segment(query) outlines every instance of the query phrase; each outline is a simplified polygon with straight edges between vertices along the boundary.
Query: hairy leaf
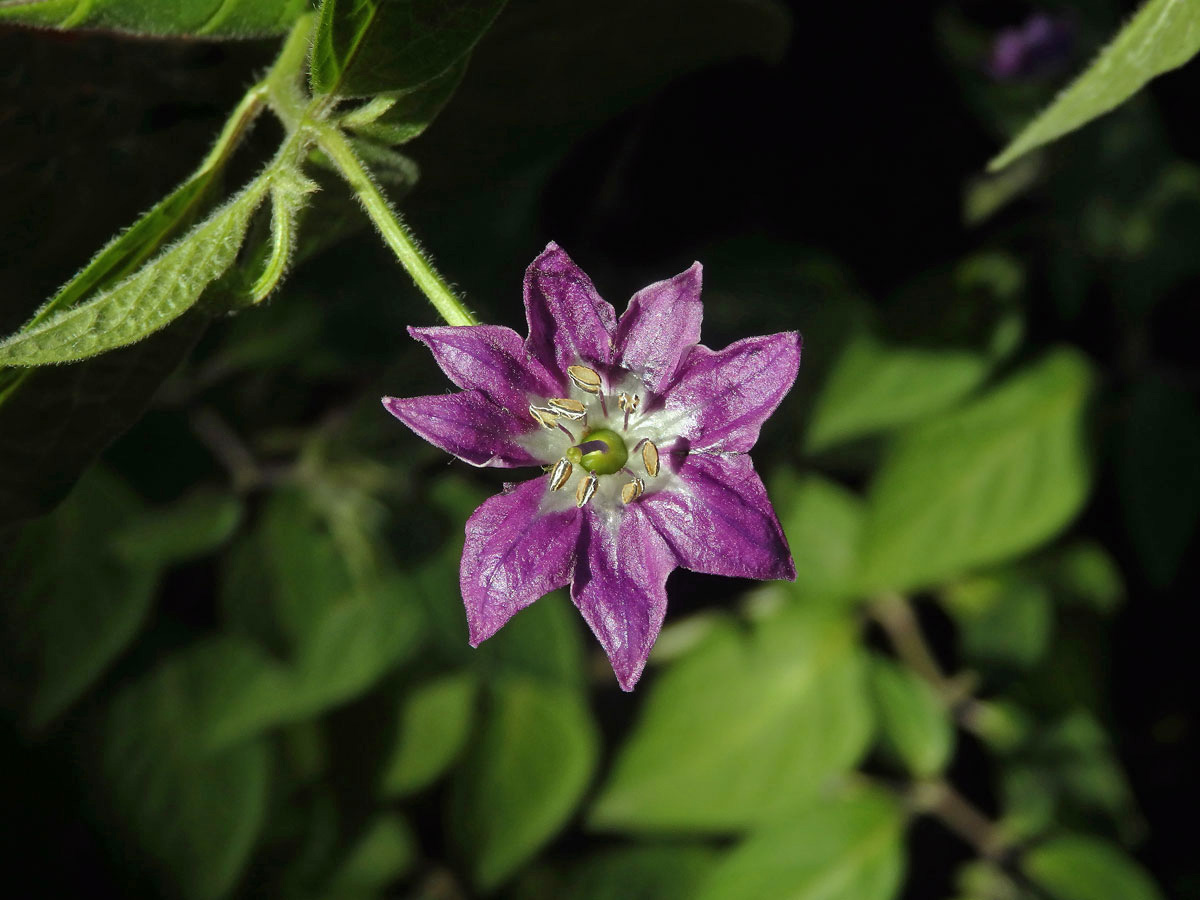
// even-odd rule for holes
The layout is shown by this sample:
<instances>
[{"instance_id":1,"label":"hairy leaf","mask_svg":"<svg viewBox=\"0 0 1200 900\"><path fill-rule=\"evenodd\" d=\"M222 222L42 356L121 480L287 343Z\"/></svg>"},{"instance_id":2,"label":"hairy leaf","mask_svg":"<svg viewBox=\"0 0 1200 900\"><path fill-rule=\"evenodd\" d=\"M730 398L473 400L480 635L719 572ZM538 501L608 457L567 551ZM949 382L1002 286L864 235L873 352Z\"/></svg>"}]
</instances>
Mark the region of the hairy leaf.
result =
<instances>
[{"instance_id":1,"label":"hairy leaf","mask_svg":"<svg viewBox=\"0 0 1200 900\"><path fill-rule=\"evenodd\" d=\"M388 100L386 112L368 119L356 119L353 112L341 119L343 126L381 143L395 145L406 143L420 136L432 123L456 91L466 72L469 58L465 56L440 75L393 100Z\"/></svg>"},{"instance_id":2,"label":"hairy leaf","mask_svg":"<svg viewBox=\"0 0 1200 900\"><path fill-rule=\"evenodd\" d=\"M267 36L286 32L293 22L309 8L308 0L173 0L169 3L158 0L0 0L0 22L69 29L73 28L102 29L140 35L227 38L243 38Z\"/></svg>"},{"instance_id":3,"label":"hairy leaf","mask_svg":"<svg viewBox=\"0 0 1200 900\"><path fill-rule=\"evenodd\" d=\"M440 76L469 53L503 8L504 0L323 0L309 68L313 92L343 96L362 96L409 90Z\"/></svg>"},{"instance_id":4,"label":"hairy leaf","mask_svg":"<svg viewBox=\"0 0 1200 900\"><path fill-rule=\"evenodd\" d=\"M832 802L821 801L777 826L756 832L718 864L696 893L697 900L740 900L749 896L760 900L892 900L901 885L905 866L902 840L904 815L897 801L880 791L860 791Z\"/></svg>"},{"instance_id":5,"label":"hairy leaf","mask_svg":"<svg viewBox=\"0 0 1200 900\"><path fill-rule=\"evenodd\" d=\"M589 815L592 826L606 830L655 831L725 831L779 820L807 804L831 778L852 769L868 748L872 731L872 707L854 621L842 612L796 603L761 619L747 640L729 626L715 629L692 652L671 664L653 685L640 721L618 753L611 772Z\"/></svg>"},{"instance_id":6,"label":"hairy leaf","mask_svg":"<svg viewBox=\"0 0 1200 900\"><path fill-rule=\"evenodd\" d=\"M451 830L470 857L473 877L486 891L500 884L536 852L567 821L590 782L598 758L599 736L587 706L575 691L520 678L504 678L490 685L491 703L480 734L455 783L451 811Z\"/></svg>"},{"instance_id":7,"label":"hairy leaf","mask_svg":"<svg viewBox=\"0 0 1200 900\"><path fill-rule=\"evenodd\" d=\"M132 275L85 302L61 311L0 343L0 365L35 366L78 360L135 342L161 329L195 304L204 290L234 264L252 214L265 195L267 182L260 180L218 209L209 218Z\"/></svg>"},{"instance_id":8,"label":"hairy leaf","mask_svg":"<svg viewBox=\"0 0 1200 900\"><path fill-rule=\"evenodd\" d=\"M987 167L991 170L998 170L1032 149L1059 138L1118 106L1155 77L1188 62L1200 49L1200 6L1192 0L1148 0L1084 73L1022 131Z\"/></svg>"},{"instance_id":9,"label":"hairy leaf","mask_svg":"<svg viewBox=\"0 0 1200 900\"><path fill-rule=\"evenodd\" d=\"M1091 473L1082 424L1092 376L1085 359L1073 350L1056 351L963 408L903 432L890 449L871 489L864 533L864 586L870 590L903 590L925 586L1030 549L1056 533L1076 513L1087 496Z\"/></svg>"}]
</instances>

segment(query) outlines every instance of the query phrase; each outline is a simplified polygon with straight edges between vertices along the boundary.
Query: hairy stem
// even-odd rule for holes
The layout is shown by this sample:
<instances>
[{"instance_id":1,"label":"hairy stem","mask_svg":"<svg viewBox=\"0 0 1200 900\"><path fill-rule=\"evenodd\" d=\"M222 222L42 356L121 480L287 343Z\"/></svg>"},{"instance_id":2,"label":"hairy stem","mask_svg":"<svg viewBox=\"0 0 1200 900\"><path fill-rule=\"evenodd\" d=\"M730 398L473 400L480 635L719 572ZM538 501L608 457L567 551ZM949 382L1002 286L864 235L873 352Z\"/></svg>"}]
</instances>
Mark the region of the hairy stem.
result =
<instances>
[{"instance_id":1,"label":"hairy stem","mask_svg":"<svg viewBox=\"0 0 1200 900\"><path fill-rule=\"evenodd\" d=\"M473 325L479 323L423 253L397 213L392 208L357 156L345 135L334 124L322 123L315 127L317 143L347 181L389 247L444 320L451 325Z\"/></svg>"}]
</instances>

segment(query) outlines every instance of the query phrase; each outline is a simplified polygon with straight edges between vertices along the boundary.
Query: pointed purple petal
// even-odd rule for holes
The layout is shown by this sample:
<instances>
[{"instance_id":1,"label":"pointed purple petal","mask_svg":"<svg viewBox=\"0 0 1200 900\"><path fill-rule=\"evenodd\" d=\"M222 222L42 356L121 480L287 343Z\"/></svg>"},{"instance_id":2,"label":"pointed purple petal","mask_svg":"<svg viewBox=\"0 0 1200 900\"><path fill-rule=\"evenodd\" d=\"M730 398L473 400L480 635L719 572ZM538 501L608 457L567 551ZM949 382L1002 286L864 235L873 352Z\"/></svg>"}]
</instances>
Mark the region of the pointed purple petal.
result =
<instances>
[{"instance_id":1,"label":"pointed purple petal","mask_svg":"<svg viewBox=\"0 0 1200 900\"><path fill-rule=\"evenodd\" d=\"M611 343L616 324L615 310L598 295L592 283L560 247L552 242L527 270L524 283L524 293L529 333L526 348L566 385L566 367L579 363L605 368L611 360Z\"/></svg>"},{"instance_id":2,"label":"pointed purple petal","mask_svg":"<svg viewBox=\"0 0 1200 900\"><path fill-rule=\"evenodd\" d=\"M667 544L637 507L633 505L617 514L600 512L593 507L587 507L571 591L573 600L607 653L621 688L630 692L639 679L662 625L667 603L665 582L677 563Z\"/></svg>"},{"instance_id":3,"label":"pointed purple petal","mask_svg":"<svg viewBox=\"0 0 1200 900\"><path fill-rule=\"evenodd\" d=\"M570 583L582 519L582 512L571 505L565 510L542 513L539 508L547 490L547 479L539 478L506 488L506 492L488 499L471 515L466 526L466 539L460 569L460 582L468 619L470 643L475 646L493 635L516 613L551 591Z\"/></svg>"},{"instance_id":4,"label":"pointed purple petal","mask_svg":"<svg viewBox=\"0 0 1200 900\"><path fill-rule=\"evenodd\" d=\"M519 415L526 409L531 395L542 399L556 395L559 389L556 379L549 374L541 363L529 355L519 334L507 327L480 325L474 326L409 327L409 333L429 347L440 367L457 386L466 390L479 389L498 404Z\"/></svg>"},{"instance_id":5,"label":"pointed purple petal","mask_svg":"<svg viewBox=\"0 0 1200 900\"><path fill-rule=\"evenodd\" d=\"M697 261L686 271L670 279L645 287L634 295L617 326L614 342L618 356L616 362L632 371L642 373L644 382L651 390L660 392L674 377L688 348L699 342L702 317L701 291L702 267Z\"/></svg>"},{"instance_id":6,"label":"pointed purple petal","mask_svg":"<svg viewBox=\"0 0 1200 900\"><path fill-rule=\"evenodd\" d=\"M422 438L464 461L476 466L514 467L540 465L519 442L520 435L536 427L531 421L527 424L498 406L479 390L458 393L408 398L382 397L385 408Z\"/></svg>"},{"instance_id":7,"label":"pointed purple petal","mask_svg":"<svg viewBox=\"0 0 1200 900\"><path fill-rule=\"evenodd\" d=\"M680 432L694 450L714 450L728 452L748 452L757 440L761 425L778 406L795 381L800 360L801 342L798 332L787 332L767 336L746 338L718 351L699 345L692 348L682 362L678 377L666 390L665 409L680 414L682 421Z\"/></svg>"},{"instance_id":8,"label":"pointed purple petal","mask_svg":"<svg viewBox=\"0 0 1200 900\"><path fill-rule=\"evenodd\" d=\"M644 496L638 504L672 549L680 565L693 571L716 575L761 579L795 579L794 563L785 536L762 483L749 457L743 454L713 454L691 453L677 471L677 487Z\"/></svg>"}]
</instances>

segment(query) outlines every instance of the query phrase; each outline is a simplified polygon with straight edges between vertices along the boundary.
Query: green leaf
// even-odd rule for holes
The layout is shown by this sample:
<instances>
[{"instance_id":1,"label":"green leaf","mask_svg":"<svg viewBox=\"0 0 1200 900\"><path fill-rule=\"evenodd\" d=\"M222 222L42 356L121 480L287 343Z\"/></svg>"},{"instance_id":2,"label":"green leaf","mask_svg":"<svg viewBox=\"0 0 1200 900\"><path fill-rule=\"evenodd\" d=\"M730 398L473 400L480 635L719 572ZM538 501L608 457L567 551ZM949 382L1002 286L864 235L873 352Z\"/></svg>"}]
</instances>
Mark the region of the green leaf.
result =
<instances>
[{"instance_id":1,"label":"green leaf","mask_svg":"<svg viewBox=\"0 0 1200 900\"><path fill-rule=\"evenodd\" d=\"M267 190L267 182L261 179L211 214L209 218L135 273L83 303L58 311L47 319L0 342L0 365L35 366L78 360L135 342L159 330L193 306L207 287L233 265L251 217Z\"/></svg>"},{"instance_id":2,"label":"green leaf","mask_svg":"<svg viewBox=\"0 0 1200 900\"><path fill-rule=\"evenodd\" d=\"M111 30L140 35L209 37L258 37L284 33L297 18L309 9L308 0L174 0L170 4L156 0L0 0L0 22L69 29L78 28Z\"/></svg>"},{"instance_id":3,"label":"green leaf","mask_svg":"<svg viewBox=\"0 0 1200 900\"><path fill-rule=\"evenodd\" d=\"M769 900L892 900L901 888L905 864L902 840L905 814L893 798L875 790L863 790L832 802L820 801L781 824L755 833L732 851L701 885L695 896L699 900L741 900L748 897Z\"/></svg>"},{"instance_id":4,"label":"green leaf","mask_svg":"<svg viewBox=\"0 0 1200 900\"><path fill-rule=\"evenodd\" d=\"M1041 660L1049 646L1054 624L1054 618L1050 592L1045 585L1019 572L1000 572L958 581L942 593L945 604L958 623L964 653L971 661L1027 668Z\"/></svg>"},{"instance_id":5,"label":"green leaf","mask_svg":"<svg viewBox=\"0 0 1200 900\"><path fill-rule=\"evenodd\" d=\"M41 730L80 697L128 645L146 618L153 596L158 573L152 567L130 564L101 536L111 529L117 529L137 517L142 505L127 487L114 477L98 470L82 480L65 503L52 516L26 527L2 556L0 580L13 590L11 601L4 606L5 631L12 634L8 654L32 663L29 679L35 686L27 714L31 727Z\"/></svg>"},{"instance_id":6,"label":"green leaf","mask_svg":"<svg viewBox=\"0 0 1200 900\"><path fill-rule=\"evenodd\" d=\"M660 831L722 831L747 827L782 818L808 803L831 779L850 770L868 749L872 731L872 711L856 624L848 614L797 602L757 621L748 637L729 626L715 629L695 650L672 664L653 683L642 716L618 755L588 818L593 827L609 830Z\"/></svg>"},{"instance_id":7,"label":"green leaf","mask_svg":"<svg viewBox=\"0 0 1200 900\"><path fill-rule=\"evenodd\" d=\"M460 673L439 678L416 687L406 696L400 714L394 748L382 776L382 790L387 797L403 796L417 791L433 782L454 762L469 736L475 704L476 680L468 673Z\"/></svg>"},{"instance_id":8,"label":"green leaf","mask_svg":"<svg viewBox=\"0 0 1200 900\"><path fill-rule=\"evenodd\" d=\"M1129 419L1124 423L1117 472L1121 500L1129 533L1145 572L1154 585L1165 588L1172 583L1200 519L1200 472L1194 462L1200 455L1200 413L1190 391L1151 376L1138 384L1131 399Z\"/></svg>"},{"instance_id":9,"label":"green leaf","mask_svg":"<svg viewBox=\"0 0 1200 900\"><path fill-rule=\"evenodd\" d=\"M907 767L911 774L918 778L928 778L941 773L952 757L955 741L955 730L944 705L928 682L911 671L875 655L870 666L871 682L877 706L877 715L881 737L885 744Z\"/></svg>"},{"instance_id":10,"label":"green leaf","mask_svg":"<svg viewBox=\"0 0 1200 900\"><path fill-rule=\"evenodd\" d=\"M712 869L720 854L714 848L696 844L652 844L618 848L595 854L573 870L566 889L558 894L576 900L692 900L700 883Z\"/></svg>"},{"instance_id":11,"label":"green leaf","mask_svg":"<svg viewBox=\"0 0 1200 900\"><path fill-rule=\"evenodd\" d=\"M264 740L245 742L211 754L198 739L196 710L191 703L189 684L178 667L166 666L117 695L105 720L99 785L106 800L104 812L155 866L169 891L200 900L222 897L229 892L246 866L263 822L268 792L269 752Z\"/></svg>"},{"instance_id":12,"label":"green leaf","mask_svg":"<svg viewBox=\"0 0 1200 900\"><path fill-rule=\"evenodd\" d=\"M1083 422L1091 381L1090 368L1082 356L1071 349L1057 350L965 407L902 433L890 449L871 488L864 534L864 585L871 590L905 590L926 586L1029 550L1055 534L1074 516L1086 498L1091 480Z\"/></svg>"},{"instance_id":13,"label":"green leaf","mask_svg":"<svg viewBox=\"0 0 1200 900\"><path fill-rule=\"evenodd\" d=\"M989 170L998 170L1032 149L1055 140L1120 105L1153 78L1188 62L1200 49L1200 8L1191 0L1149 0L1100 54L1090 67L1020 133L988 166Z\"/></svg>"},{"instance_id":14,"label":"green leaf","mask_svg":"<svg viewBox=\"0 0 1200 900\"><path fill-rule=\"evenodd\" d=\"M1162 900L1162 895L1150 877L1139 864L1115 846L1103 840L1079 835L1064 835L1047 841L1026 853L1021 860L1022 870L1036 884L1056 900Z\"/></svg>"},{"instance_id":15,"label":"green leaf","mask_svg":"<svg viewBox=\"0 0 1200 900\"><path fill-rule=\"evenodd\" d=\"M816 402L805 440L805 450L817 452L853 438L896 427L947 407L979 385L990 369L990 363L980 354L965 350L948 350L886 344L872 334L860 334L851 340L841 354Z\"/></svg>"},{"instance_id":16,"label":"green leaf","mask_svg":"<svg viewBox=\"0 0 1200 900\"><path fill-rule=\"evenodd\" d=\"M358 110L341 117L341 125L359 134L385 144L397 145L406 143L420 136L432 123L454 94L466 73L469 57L465 56L438 76L393 100L387 100L387 109L381 115L367 119L354 117Z\"/></svg>"},{"instance_id":17,"label":"green leaf","mask_svg":"<svg viewBox=\"0 0 1200 900\"><path fill-rule=\"evenodd\" d=\"M1050 564L1049 578L1057 590L1065 594L1066 599L1082 603L1102 613L1108 614L1114 611L1125 597L1125 588L1122 576L1114 561L1105 549L1097 543L1089 541L1080 541L1065 548Z\"/></svg>"},{"instance_id":18,"label":"green leaf","mask_svg":"<svg viewBox=\"0 0 1200 900\"><path fill-rule=\"evenodd\" d=\"M441 75L470 52L503 8L506 0L458 0L452 4L439 0L323 0L310 63L310 79L313 92L351 97L410 90Z\"/></svg>"},{"instance_id":19,"label":"green leaf","mask_svg":"<svg viewBox=\"0 0 1200 900\"><path fill-rule=\"evenodd\" d=\"M587 706L576 691L543 684L530 679L504 678L488 686L492 701L479 736L454 782L450 828L469 859L473 878L482 889L489 890L507 879L565 824L586 790L595 768L599 751L599 736Z\"/></svg>"},{"instance_id":20,"label":"green leaf","mask_svg":"<svg viewBox=\"0 0 1200 900\"><path fill-rule=\"evenodd\" d=\"M129 564L153 568L164 567L208 554L223 544L233 535L242 519L243 507L240 499L231 494L208 490L198 490L165 507L145 511L123 527L113 530L112 545Z\"/></svg>"},{"instance_id":21,"label":"green leaf","mask_svg":"<svg viewBox=\"0 0 1200 900\"><path fill-rule=\"evenodd\" d=\"M788 539L796 565L797 579L791 588L802 601L852 599L857 587L857 565L864 504L859 496L836 483L814 474L797 475L789 469L777 471L771 482L770 493Z\"/></svg>"},{"instance_id":22,"label":"green leaf","mask_svg":"<svg viewBox=\"0 0 1200 900\"><path fill-rule=\"evenodd\" d=\"M403 876L416 861L417 851L415 838L406 822L396 814L383 814L370 821L345 858L325 885L321 896L346 900L375 897L392 882Z\"/></svg>"}]
</instances>

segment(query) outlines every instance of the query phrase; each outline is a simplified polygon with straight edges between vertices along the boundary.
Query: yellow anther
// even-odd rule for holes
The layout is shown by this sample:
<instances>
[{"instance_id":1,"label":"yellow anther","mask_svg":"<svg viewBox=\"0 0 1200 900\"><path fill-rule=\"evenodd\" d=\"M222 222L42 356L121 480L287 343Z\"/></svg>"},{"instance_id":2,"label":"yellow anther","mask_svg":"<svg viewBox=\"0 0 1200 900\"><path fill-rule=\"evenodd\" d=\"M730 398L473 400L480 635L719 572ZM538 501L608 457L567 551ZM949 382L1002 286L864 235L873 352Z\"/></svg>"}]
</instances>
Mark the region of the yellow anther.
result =
<instances>
[{"instance_id":1,"label":"yellow anther","mask_svg":"<svg viewBox=\"0 0 1200 900\"><path fill-rule=\"evenodd\" d=\"M621 499L624 504L628 504L641 496L644 490L644 481L639 477L635 477L633 480L624 485L621 490Z\"/></svg>"},{"instance_id":2,"label":"yellow anther","mask_svg":"<svg viewBox=\"0 0 1200 900\"><path fill-rule=\"evenodd\" d=\"M594 472L589 472L586 478L581 479L576 491L576 495L577 507L582 507L593 497L598 485L598 475Z\"/></svg>"},{"instance_id":3,"label":"yellow anther","mask_svg":"<svg viewBox=\"0 0 1200 900\"><path fill-rule=\"evenodd\" d=\"M578 420L583 418L586 414L586 409L583 404L576 400L568 398L555 398L549 400L547 405L552 413L568 420Z\"/></svg>"},{"instance_id":4,"label":"yellow anther","mask_svg":"<svg viewBox=\"0 0 1200 900\"><path fill-rule=\"evenodd\" d=\"M618 405L620 409L624 411L633 412L637 410L640 404L640 395L632 395L623 392L618 395Z\"/></svg>"},{"instance_id":5,"label":"yellow anther","mask_svg":"<svg viewBox=\"0 0 1200 900\"><path fill-rule=\"evenodd\" d=\"M573 464L565 457L559 460L552 470L550 481L550 487L551 491L557 491L564 487L571 475L573 468Z\"/></svg>"},{"instance_id":6,"label":"yellow anther","mask_svg":"<svg viewBox=\"0 0 1200 900\"><path fill-rule=\"evenodd\" d=\"M593 370L587 367L579 365L572 365L567 368L567 374L575 386L586 392L594 394L599 393L601 383L600 376Z\"/></svg>"},{"instance_id":7,"label":"yellow anther","mask_svg":"<svg viewBox=\"0 0 1200 900\"><path fill-rule=\"evenodd\" d=\"M529 408L530 416L542 426L548 428L552 428L556 426L557 422L557 418L554 412L549 408L530 405Z\"/></svg>"},{"instance_id":8,"label":"yellow anther","mask_svg":"<svg viewBox=\"0 0 1200 900\"><path fill-rule=\"evenodd\" d=\"M643 445L641 453L643 462L647 473L652 477L656 476L659 471L659 453L655 444L647 439Z\"/></svg>"}]
</instances>

